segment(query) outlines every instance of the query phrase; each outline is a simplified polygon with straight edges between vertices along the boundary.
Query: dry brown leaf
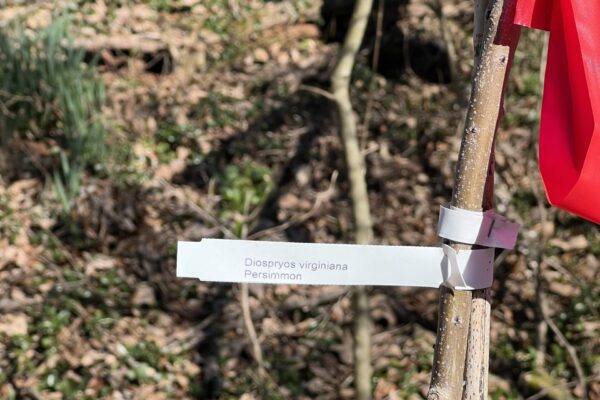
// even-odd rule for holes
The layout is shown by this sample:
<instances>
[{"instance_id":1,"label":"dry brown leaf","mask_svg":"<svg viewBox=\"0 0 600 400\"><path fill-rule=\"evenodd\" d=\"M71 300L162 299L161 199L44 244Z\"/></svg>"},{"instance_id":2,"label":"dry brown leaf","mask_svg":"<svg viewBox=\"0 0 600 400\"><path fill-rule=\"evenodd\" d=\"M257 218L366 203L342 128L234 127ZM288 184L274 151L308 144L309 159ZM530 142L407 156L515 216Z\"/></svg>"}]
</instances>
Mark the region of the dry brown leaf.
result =
<instances>
[{"instance_id":1,"label":"dry brown leaf","mask_svg":"<svg viewBox=\"0 0 600 400\"><path fill-rule=\"evenodd\" d=\"M549 291L558 295L562 297L569 298L573 298L579 296L582 290L577 286L569 283L565 283L557 281L553 281L549 283Z\"/></svg>"},{"instance_id":2,"label":"dry brown leaf","mask_svg":"<svg viewBox=\"0 0 600 400\"><path fill-rule=\"evenodd\" d=\"M99 254L93 256L85 265L85 274L89 276L94 276L100 271L104 271L112 269L117 267L117 260L114 258Z\"/></svg>"},{"instance_id":3,"label":"dry brown leaf","mask_svg":"<svg viewBox=\"0 0 600 400\"><path fill-rule=\"evenodd\" d=\"M381 400L385 399L390 400L399 400L398 396L396 393L397 389L396 385L388 381L384 378L380 378L378 381L373 394L374 400Z\"/></svg>"},{"instance_id":4,"label":"dry brown leaf","mask_svg":"<svg viewBox=\"0 0 600 400\"><path fill-rule=\"evenodd\" d=\"M132 298L132 304L137 306L141 306L145 305L147 306L151 306L156 304L156 296L153 288L148 283L142 282L136 286L135 291Z\"/></svg>"},{"instance_id":5,"label":"dry brown leaf","mask_svg":"<svg viewBox=\"0 0 600 400\"><path fill-rule=\"evenodd\" d=\"M0 333L6 334L8 336L23 335L27 335L28 331L28 325L29 317L24 313L16 313L12 314L8 314L0 317Z\"/></svg>"},{"instance_id":6,"label":"dry brown leaf","mask_svg":"<svg viewBox=\"0 0 600 400\"><path fill-rule=\"evenodd\" d=\"M557 247L564 251L583 250L589 248L589 242L584 235L579 235L573 237L566 241L561 239L555 238L550 240L550 245Z\"/></svg>"},{"instance_id":7,"label":"dry brown leaf","mask_svg":"<svg viewBox=\"0 0 600 400\"><path fill-rule=\"evenodd\" d=\"M86 351L81 358L80 362L82 366L87 368L98 362L102 361L106 359L107 354L92 349L87 351Z\"/></svg>"},{"instance_id":8,"label":"dry brown leaf","mask_svg":"<svg viewBox=\"0 0 600 400\"><path fill-rule=\"evenodd\" d=\"M257 62L261 63L265 63L270 60L269 59L270 57L268 51L262 48L258 48L253 51L254 60Z\"/></svg>"}]
</instances>

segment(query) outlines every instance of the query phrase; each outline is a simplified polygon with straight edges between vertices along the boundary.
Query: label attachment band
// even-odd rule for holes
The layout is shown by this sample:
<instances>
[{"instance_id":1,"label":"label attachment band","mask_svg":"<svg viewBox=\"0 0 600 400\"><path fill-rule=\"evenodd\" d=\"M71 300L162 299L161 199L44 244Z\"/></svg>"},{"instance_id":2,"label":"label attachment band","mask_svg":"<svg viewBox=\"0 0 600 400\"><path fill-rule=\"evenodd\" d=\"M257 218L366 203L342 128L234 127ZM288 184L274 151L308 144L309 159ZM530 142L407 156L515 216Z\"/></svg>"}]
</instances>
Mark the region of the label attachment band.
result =
<instances>
[{"instance_id":1,"label":"label attachment band","mask_svg":"<svg viewBox=\"0 0 600 400\"><path fill-rule=\"evenodd\" d=\"M495 248L513 249L516 243L519 225L510 221L504 217L497 214L492 210L481 212L467 210L454 207L447 207L441 206L440 211L437 230L440 237L456 242Z\"/></svg>"},{"instance_id":2,"label":"label attachment band","mask_svg":"<svg viewBox=\"0 0 600 400\"><path fill-rule=\"evenodd\" d=\"M490 287L493 280L493 266L494 250L490 248L477 250L461 251L437 247L394 246L299 243L214 239L204 239L199 242L178 241L177 258L177 277L199 278L203 281L284 284L398 286L405 286L437 288L443 283L460 290L471 290Z\"/></svg>"},{"instance_id":3,"label":"label attachment band","mask_svg":"<svg viewBox=\"0 0 600 400\"><path fill-rule=\"evenodd\" d=\"M452 207L441 207L438 226L438 236L457 242L483 246L485 249L467 250L457 250L445 244L440 247L299 243L216 239L205 239L200 242L178 241L177 256L177 277L197 278L203 281L284 284L398 286L428 287L436 288L443 284L457 290L473 290L491 287L493 280L494 248L512 249L515 245L519 226L496 214L492 210L484 212L471 211Z\"/></svg>"}]
</instances>

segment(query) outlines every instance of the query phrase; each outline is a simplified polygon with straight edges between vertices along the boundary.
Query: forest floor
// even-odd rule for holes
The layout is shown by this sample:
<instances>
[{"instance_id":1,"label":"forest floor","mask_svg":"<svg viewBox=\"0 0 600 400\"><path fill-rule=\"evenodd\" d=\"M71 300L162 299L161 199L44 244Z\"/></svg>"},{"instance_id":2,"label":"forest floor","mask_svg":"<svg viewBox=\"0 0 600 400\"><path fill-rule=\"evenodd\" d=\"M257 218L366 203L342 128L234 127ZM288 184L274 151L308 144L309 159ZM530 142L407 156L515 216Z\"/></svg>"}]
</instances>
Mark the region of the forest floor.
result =
<instances>
[{"instance_id":1,"label":"forest floor","mask_svg":"<svg viewBox=\"0 0 600 400\"><path fill-rule=\"evenodd\" d=\"M108 153L101 168L88 170L69 211L64 213L51 179L34 166L50 152L45 142L25 140L27 151L7 144L1 149L0 216L0 399L353 399L351 326L353 317L347 288L285 285L250 285L250 306L270 378L261 383L242 321L238 285L203 283L175 278L176 241L247 235L253 239L300 242L351 243L354 239L348 188L332 104L313 88L325 89L350 12L349 2L239 0L51 1L0 1L0 30L15 23L34 31L45 27L58 14L69 15L74 42L94 56L107 94L101 117L107 129ZM497 140L495 209L522 225L517 250L499 254L493 287L490 391L493 399L583 398L583 386L574 364L581 364L591 400L600 398L600 227L548 206L537 168L536 143L540 104L540 71L545 35L524 30L509 85L506 112ZM353 76L352 98L360 125L377 244L437 245L436 226L439 206L449 202L473 63L471 0L445 0L440 12L437 2L388 0L372 14L370 27ZM373 286L369 291L373 332L374 400L423 399L428 387L435 336L438 290ZM378 14L384 34L376 36Z\"/></svg>"}]
</instances>

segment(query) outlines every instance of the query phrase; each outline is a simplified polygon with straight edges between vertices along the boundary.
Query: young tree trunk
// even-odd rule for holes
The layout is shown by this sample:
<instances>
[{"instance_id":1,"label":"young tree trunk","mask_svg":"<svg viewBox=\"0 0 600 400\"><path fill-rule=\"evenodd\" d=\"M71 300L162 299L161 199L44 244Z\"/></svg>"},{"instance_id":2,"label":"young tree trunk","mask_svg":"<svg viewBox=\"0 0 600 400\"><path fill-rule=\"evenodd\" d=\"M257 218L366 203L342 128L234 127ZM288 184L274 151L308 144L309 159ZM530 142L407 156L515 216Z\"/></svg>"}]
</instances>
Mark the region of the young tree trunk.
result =
<instances>
[{"instance_id":1,"label":"young tree trunk","mask_svg":"<svg viewBox=\"0 0 600 400\"><path fill-rule=\"evenodd\" d=\"M484 204L484 195L489 177L493 173L491 159L496 128L501 107L507 69L510 59L510 47L496 44L501 18L513 4L513 0L490 0L486 12L482 13L484 0L477 0L476 7L478 17L485 16L486 21L477 20L475 24L476 46L476 67L456 172L452 201L452 206L481 212ZM445 399L454 400L462 397L464 377L470 380L464 393L467 398L472 398L470 393L478 393L479 398L487 398L487 362L489 331L489 291L456 291L442 286L440 293L438 328L431 383L427 399ZM454 243L453 247L459 250L469 250L472 246ZM470 337L470 353L467 361L467 344ZM471 324L471 312L475 315Z\"/></svg>"},{"instance_id":2,"label":"young tree trunk","mask_svg":"<svg viewBox=\"0 0 600 400\"><path fill-rule=\"evenodd\" d=\"M372 374L371 361L371 323L368 305L368 295L364 286L356 286L353 291L354 325L354 345L353 349L354 355L354 373L356 396L356 400L366 400L371 399L371 378Z\"/></svg>"},{"instance_id":3,"label":"young tree trunk","mask_svg":"<svg viewBox=\"0 0 600 400\"><path fill-rule=\"evenodd\" d=\"M354 220L356 225L356 243L366 244L371 242L373 237L372 224L365 174L365 166L360 150L357 132L357 124L352 107L349 90L351 74L357 54L363 40L371 9L373 4L373 0L356 0L355 7L344 42L340 50L340 56L331 78L331 88L338 116L340 134L344 150L350 189ZM356 400L366 400L371 398L371 373L370 344L371 326L368 305L368 296L364 287L355 287L354 292L354 352Z\"/></svg>"},{"instance_id":4,"label":"young tree trunk","mask_svg":"<svg viewBox=\"0 0 600 400\"><path fill-rule=\"evenodd\" d=\"M473 291L472 295L466 359L464 376L465 386L462 399L486 399L488 391L489 345L489 338L491 310L491 288ZM475 2L474 11L474 29L473 34L474 56L474 68L476 72L480 62L486 23L485 14L489 4L489 0L480 0ZM488 175L484 192L483 209L485 210L493 208L494 164L494 146L493 143L488 168Z\"/></svg>"},{"instance_id":5,"label":"young tree trunk","mask_svg":"<svg viewBox=\"0 0 600 400\"><path fill-rule=\"evenodd\" d=\"M360 152L357 131L357 125L350 99L349 87L351 75L357 53L363 40L373 0L357 0L347 34L340 52L340 56L331 78L331 87L337 109L340 131L348 173L353 211L356 227L356 242L361 243L369 243L372 239L372 226L365 174L364 160Z\"/></svg>"},{"instance_id":6,"label":"young tree trunk","mask_svg":"<svg viewBox=\"0 0 600 400\"><path fill-rule=\"evenodd\" d=\"M464 378L465 382L465 388L462 399L486 399L488 394L489 356L489 339L491 319L491 288L473 291L472 298L467 353ZM520 27L513 23L516 0L505 0L494 43L498 45L509 46L509 58L503 84L503 99L520 34ZM474 39L475 53L475 66L479 63L483 41L483 34L485 26L485 13L489 0L481 0L476 2ZM494 148L492 144L488 173L483 202L483 210L493 209L494 161ZM496 116L496 131L505 112L502 105Z\"/></svg>"}]
</instances>

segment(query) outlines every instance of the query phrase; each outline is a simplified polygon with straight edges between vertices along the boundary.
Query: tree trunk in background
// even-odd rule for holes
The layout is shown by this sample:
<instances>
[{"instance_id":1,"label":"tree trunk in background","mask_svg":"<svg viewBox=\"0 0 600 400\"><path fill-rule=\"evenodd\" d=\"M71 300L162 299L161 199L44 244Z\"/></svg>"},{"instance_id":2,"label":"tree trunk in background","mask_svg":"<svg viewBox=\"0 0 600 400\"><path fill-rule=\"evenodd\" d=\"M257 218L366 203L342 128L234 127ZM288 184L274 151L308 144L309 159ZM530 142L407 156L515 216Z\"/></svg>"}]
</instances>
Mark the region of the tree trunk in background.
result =
<instances>
[{"instance_id":1,"label":"tree trunk in background","mask_svg":"<svg viewBox=\"0 0 600 400\"><path fill-rule=\"evenodd\" d=\"M356 400L366 400L371 399L371 379L372 375L371 360L371 323L368 304L368 295L364 286L358 286L353 289L354 323L354 359Z\"/></svg>"},{"instance_id":2,"label":"tree trunk in background","mask_svg":"<svg viewBox=\"0 0 600 400\"><path fill-rule=\"evenodd\" d=\"M357 0L346 36L340 51L338 61L331 77L332 93L337 109L339 129L345 155L345 159L349 181L354 220L356 225L356 243L365 244L370 243L373 237L372 224L365 174L365 167L363 158L360 152L356 120L352 107L349 90L351 73L363 39L374 0ZM371 398L371 373L370 344L371 326L368 305L368 298L365 287L355 287L354 292L354 309L355 313L354 328L354 352L356 400L366 400Z\"/></svg>"}]
</instances>

